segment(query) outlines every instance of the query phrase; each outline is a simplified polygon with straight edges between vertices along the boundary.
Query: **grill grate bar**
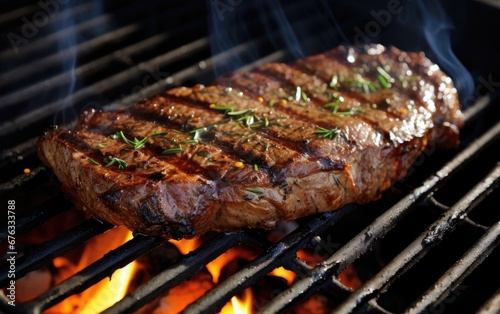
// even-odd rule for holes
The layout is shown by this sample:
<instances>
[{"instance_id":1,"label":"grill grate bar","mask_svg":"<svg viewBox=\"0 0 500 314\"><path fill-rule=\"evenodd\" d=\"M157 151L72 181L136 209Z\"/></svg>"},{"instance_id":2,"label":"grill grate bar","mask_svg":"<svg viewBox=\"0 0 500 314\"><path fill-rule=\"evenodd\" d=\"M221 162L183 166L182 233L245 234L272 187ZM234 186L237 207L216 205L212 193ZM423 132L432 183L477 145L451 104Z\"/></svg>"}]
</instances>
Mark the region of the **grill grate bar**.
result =
<instances>
[{"instance_id":1,"label":"grill grate bar","mask_svg":"<svg viewBox=\"0 0 500 314\"><path fill-rule=\"evenodd\" d=\"M73 47L69 47L56 53L34 60L30 60L23 64L1 74L0 77L0 88L22 79L30 79L30 76L40 72L60 65L62 59L66 61L65 59L75 54L79 56L93 50L107 42L129 35L137 28L137 24L132 24L125 27L114 30L107 33L101 34L94 38L88 40ZM48 83L47 86L51 86Z\"/></svg>"},{"instance_id":2,"label":"grill grate bar","mask_svg":"<svg viewBox=\"0 0 500 314\"><path fill-rule=\"evenodd\" d=\"M439 170L411 193L406 196L379 217L369 226L362 231L336 252L324 263L313 269L311 278L305 278L294 283L291 288L278 295L273 302L267 305L263 308L262 313L276 313L291 305L290 300L298 300L302 297L311 295L329 276L332 271L337 275L356 259L367 251L375 242L389 232L401 218L416 207L418 203L424 201L426 197L441 186L454 174L495 141L500 135L500 123L498 123L468 147L462 151L443 167Z\"/></svg>"},{"instance_id":3,"label":"grill grate bar","mask_svg":"<svg viewBox=\"0 0 500 314\"><path fill-rule=\"evenodd\" d=\"M51 240L43 243L35 248L29 253L16 260L16 277L20 278L29 272L42 266L54 258L82 245L88 240L97 235L113 227L113 225L92 218L73 228L60 234L57 238ZM0 269L0 286L4 286L9 280L7 276L9 267L9 265L4 263Z\"/></svg>"},{"instance_id":4,"label":"grill grate bar","mask_svg":"<svg viewBox=\"0 0 500 314\"><path fill-rule=\"evenodd\" d=\"M30 312L39 312L48 308L60 302L64 299L72 295L82 292L91 286L97 283L106 277L110 277L114 271L125 266L137 258L153 249L162 243L165 239L137 235L131 240L108 253L103 257L76 274L72 276L57 286L54 287L36 299L28 303L23 305Z\"/></svg>"},{"instance_id":5,"label":"grill grate bar","mask_svg":"<svg viewBox=\"0 0 500 314\"><path fill-rule=\"evenodd\" d=\"M80 102L89 97L103 93L119 86L132 77L140 76L142 72L140 64L134 67L130 67L123 71L88 86L63 99L57 100L48 104L43 107L35 109L19 117L14 121L10 123L6 123L0 130L0 136L13 133L17 128L24 128L32 125L37 121L51 117L61 110L72 106L76 103ZM185 58L187 54L193 54L206 47L208 42L206 38L203 38L186 45L188 49L186 53L186 47L181 47L169 52L173 57L169 62L174 62L179 58ZM155 64L147 64L151 66L155 66Z\"/></svg>"},{"instance_id":6,"label":"grill grate bar","mask_svg":"<svg viewBox=\"0 0 500 314\"><path fill-rule=\"evenodd\" d=\"M51 21L56 26L57 19L77 22L79 24L67 23L61 23L63 27L53 28L51 32L46 35L35 40L21 49L17 52L12 49L5 50L0 53L0 58L22 58L28 56L41 56L58 49L58 43L65 39L70 38L73 36L85 38L86 32L95 32L97 29L99 33L110 31L109 26L114 24L116 20L124 21L128 24L140 14L147 14L147 6L139 2L132 2L124 5L123 1L121 2L116 1L113 13L97 12L90 12L97 9L92 3L83 4L78 7L69 7L55 17L56 19Z\"/></svg>"},{"instance_id":7,"label":"grill grate bar","mask_svg":"<svg viewBox=\"0 0 500 314\"><path fill-rule=\"evenodd\" d=\"M500 309L500 289L498 289L483 305L476 313L477 314L498 314L498 309Z\"/></svg>"},{"instance_id":8,"label":"grill grate bar","mask_svg":"<svg viewBox=\"0 0 500 314\"><path fill-rule=\"evenodd\" d=\"M47 168L43 166L37 166L36 168L30 169L30 174L25 174L19 175L6 182L0 184L0 196L6 194L15 190L20 187L24 187L30 184L35 184L38 180L36 179L41 179L42 177L46 177L47 173Z\"/></svg>"},{"instance_id":9,"label":"grill grate bar","mask_svg":"<svg viewBox=\"0 0 500 314\"><path fill-rule=\"evenodd\" d=\"M120 313L129 313L134 311L145 305L172 287L193 275L211 261L235 245L243 240L246 235L243 231L235 233L221 233L217 235L210 241L203 243L199 248L185 256L179 261L166 269L136 289L114 305L103 312L103 314Z\"/></svg>"},{"instance_id":10,"label":"grill grate bar","mask_svg":"<svg viewBox=\"0 0 500 314\"><path fill-rule=\"evenodd\" d=\"M76 76L80 76L89 70L95 70L95 65L101 63L101 58L93 61L83 66L56 75L50 78L33 84L3 96L0 100L2 104L1 108L11 107L16 104L29 99L38 93L47 92L48 87L52 89L68 83ZM0 84L0 87L8 83L10 84L14 81L23 79L46 68L58 65L61 61L61 54L69 54L69 52L63 52L60 54L54 54L36 61L27 64L19 67L9 73L4 73L4 77L0 77L0 83L3 79L4 84ZM82 49L88 50L95 47L117 38L125 37L130 35L135 31L139 30L138 25L130 25L91 40L82 43L75 48L77 56L83 53ZM104 61L111 63L109 58ZM6 79L8 76L9 80Z\"/></svg>"},{"instance_id":11,"label":"grill grate bar","mask_svg":"<svg viewBox=\"0 0 500 314\"><path fill-rule=\"evenodd\" d=\"M448 293L452 291L483 261L500 242L500 222L497 223L491 227L471 249L459 259L459 261L442 276L432 287L432 288L422 295L419 301L404 313L420 313L431 306L435 306L442 302L443 298L447 297Z\"/></svg>"},{"instance_id":12,"label":"grill grate bar","mask_svg":"<svg viewBox=\"0 0 500 314\"><path fill-rule=\"evenodd\" d=\"M28 5L17 8L16 8L10 11L4 11L5 13L0 14L0 24L8 23L9 22L20 19L22 17L35 11L38 7L37 5Z\"/></svg>"},{"instance_id":13,"label":"grill grate bar","mask_svg":"<svg viewBox=\"0 0 500 314\"><path fill-rule=\"evenodd\" d=\"M472 209L479 203L494 189L498 186L500 175L500 163L484 181L478 184L441 218L412 242L411 244L389 263L374 277L366 283L358 290L353 293L338 309L340 313L346 313L354 311L360 304L368 299L376 296L380 291L388 286L402 273L403 273L421 259L431 248L435 246L449 234L454 231L459 221ZM498 227L492 229L498 232ZM466 267L465 263L459 267Z\"/></svg>"},{"instance_id":14,"label":"grill grate bar","mask_svg":"<svg viewBox=\"0 0 500 314\"><path fill-rule=\"evenodd\" d=\"M328 228L354 209L356 206L347 206L342 209L334 212L324 214L312 220L295 230L279 242L268 248L265 253L256 258L242 269L222 282L184 310L184 313L204 313L209 309L220 308L230 300L232 296L242 291L254 283L261 277L270 272L275 268L282 265L285 257L291 258L295 258L295 253L299 248L303 247L315 236L323 232Z\"/></svg>"},{"instance_id":15,"label":"grill grate bar","mask_svg":"<svg viewBox=\"0 0 500 314\"><path fill-rule=\"evenodd\" d=\"M31 211L29 214L21 216L16 219L16 233L22 234L28 231L37 226L42 224L51 218L69 209L71 203L64 197L64 196L60 195L44 203ZM0 243L4 242L7 238L8 233L7 231L7 227L2 227L0 230Z\"/></svg>"},{"instance_id":16,"label":"grill grate bar","mask_svg":"<svg viewBox=\"0 0 500 314\"><path fill-rule=\"evenodd\" d=\"M62 30L50 29L48 34L35 40L29 45L24 46L17 51L8 46L0 52L0 59L7 60L9 59L26 57L28 55L34 55L38 52L53 48L54 45L44 45L44 40L49 40L53 44L58 38L54 38L54 34L60 34L55 36L64 37L70 30L71 32L69 25ZM63 24L62 21L75 18L76 16L83 15L89 11L92 7L92 3L85 3L83 4L66 8L51 18L51 23L55 24L59 23ZM23 10L18 12L16 19L20 19L24 16L28 15L32 15L41 9L43 9L38 5L36 6L31 6L27 7ZM8 22L4 19L1 19L1 23ZM6 14L10 14L10 12Z\"/></svg>"},{"instance_id":17,"label":"grill grate bar","mask_svg":"<svg viewBox=\"0 0 500 314\"><path fill-rule=\"evenodd\" d=\"M4 150L0 151L0 169L4 169L9 164L13 164L20 161L16 157L21 155L22 156L30 155L36 153L36 143L38 136L30 139L9 149L10 150Z\"/></svg>"},{"instance_id":18,"label":"grill grate bar","mask_svg":"<svg viewBox=\"0 0 500 314\"><path fill-rule=\"evenodd\" d=\"M43 108L37 108L13 119L0 128L0 137L5 137L6 135L14 133L17 129L22 129L34 125L37 121L46 120L57 113L84 102L93 97L104 94L122 85L132 77L140 77L143 69L155 69L159 64L163 66L177 60L166 57L170 52L144 62L113 75L104 80L86 86L86 87L75 92L70 96L53 101L43 106ZM194 65L179 71L165 80L159 80L150 86L146 86L137 96L144 97L148 97L176 84L197 77L199 77L209 72L206 67L203 72L198 65ZM269 46L269 36L276 36L280 33L276 30L266 34L262 34L255 39L249 41L244 44L234 47L219 55L229 57L230 51L237 52L252 50L257 48L261 49ZM194 46L198 41L192 42L180 47L177 47L171 51L178 58L185 59L198 52L203 49L208 51L208 37L201 37L200 41L206 41L206 44L201 47ZM296 25L306 27L315 23L314 17L296 21ZM136 97L128 97L118 102L126 105L130 104L129 101L135 102L140 99ZM211 63L218 58L215 56L204 63ZM219 58L219 63L223 63L228 58ZM325 35L329 31L320 31L318 35ZM303 43L304 45L314 41L313 38ZM300 13L300 7L296 5L295 10ZM258 24L258 20L254 18L253 23ZM191 23L197 24L201 22L198 20ZM31 86L27 89L42 87ZM180 55L174 51L182 52ZM188 29L186 26L180 29ZM24 98L26 93L22 92ZM195 30L200 28L193 27Z\"/></svg>"},{"instance_id":19,"label":"grill grate bar","mask_svg":"<svg viewBox=\"0 0 500 314\"><path fill-rule=\"evenodd\" d=\"M168 40L182 40L181 34L192 33L203 26L202 20L194 23L190 22L179 24L179 28L184 31L180 34L166 33L159 34L107 54L107 55L92 60L92 61L77 67L73 70L61 73L41 82L33 84L27 87L11 93L1 98L2 108L14 105L23 101L28 100L34 95L38 93L47 91L47 86L54 89L67 83L73 79L82 77L86 74L89 74L104 70L111 64L116 63L122 63L133 55L137 54L142 51L152 50L157 46ZM79 44L83 47L82 49L88 50L92 48L96 49L102 44L101 41L107 41L121 39L141 31L140 24L133 24L106 34L104 36ZM46 58L55 62L60 62L60 56L56 54ZM26 65L30 69L36 69L40 71L40 66L37 64L33 65ZM46 66L50 64L45 59L39 61L41 65ZM20 73L21 69L18 68L14 73ZM169 59L163 58L163 63ZM21 74L26 75L31 74L28 72ZM155 63L155 59L148 61ZM81 51L76 54L81 55Z\"/></svg>"}]
</instances>

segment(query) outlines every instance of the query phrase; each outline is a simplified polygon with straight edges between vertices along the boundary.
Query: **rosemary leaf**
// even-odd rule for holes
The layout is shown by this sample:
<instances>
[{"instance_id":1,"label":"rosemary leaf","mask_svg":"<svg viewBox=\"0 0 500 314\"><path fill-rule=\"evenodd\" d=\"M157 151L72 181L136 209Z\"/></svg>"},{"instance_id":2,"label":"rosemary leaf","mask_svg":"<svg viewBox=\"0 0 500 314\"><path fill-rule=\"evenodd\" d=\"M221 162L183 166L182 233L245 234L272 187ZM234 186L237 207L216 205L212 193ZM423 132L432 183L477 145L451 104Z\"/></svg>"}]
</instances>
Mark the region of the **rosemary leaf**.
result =
<instances>
[{"instance_id":1,"label":"rosemary leaf","mask_svg":"<svg viewBox=\"0 0 500 314\"><path fill-rule=\"evenodd\" d=\"M210 152L205 150L201 150L203 151L199 151L195 154L202 157L208 157L210 156Z\"/></svg>"},{"instance_id":2,"label":"rosemary leaf","mask_svg":"<svg viewBox=\"0 0 500 314\"><path fill-rule=\"evenodd\" d=\"M386 89L388 86L388 82L384 76L380 74L378 74L377 76L377 80L378 79L380 84L382 87L382 88Z\"/></svg>"},{"instance_id":3,"label":"rosemary leaf","mask_svg":"<svg viewBox=\"0 0 500 314\"><path fill-rule=\"evenodd\" d=\"M183 149L180 145L179 147L167 149L162 152L164 154L173 154L178 153L183 151Z\"/></svg>"},{"instance_id":4,"label":"rosemary leaf","mask_svg":"<svg viewBox=\"0 0 500 314\"><path fill-rule=\"evenodd\" d=\"M329 84L329 87L333 89L338 89L338 77L336 73L335 75L333 75L331 80Z\"/></svg>"},{"instance_id":5,"label":"rosemary leaf","mask_svg":"<svg viewBox=\"0 0 500 314\"><path fill-rule=\"evenodd\" d=\"M168 134L168 132L156 132L152 134L149 136L154 138L156 137L160 137L164 136Z\"/></svg>"},{"instance_id":6,"label":"rosemary leaf","mask_svg":"<svg viewBox=\"0 0 500 314\"><path fill-rule=\"evenodd\" d=\"M310 101L310 99L305 92L303 92L302 91L301 96L304 101Z\"/></svg>"},{"instance_id":7,"label":"rosemary leaf","mask_svg":"<svg viewBox=\"0 0 500 314\"><path fill-rule=\"evenodd\" d=\"M105 167L109 167L116 163L117 164L119 169L122 169L128 166L128 164L123 160L116 157L111 156L103 158L105 163L106 161L106 163Z\"/></svg>"},{"instance_id":8,"label":"rosemary leaf","mask_svg":"<svg viewBox=\"0 0 500 314\"><path fill-rule=\"evenodd\" d=\"M253 109L244 109L246 110L234 111L229 112L226 114L232 116L241 115L245 115L249 113L251 113L255 110Z\"/></svg>"},{"instance_id":9,"label":"rosemary leaf","mask_svg":"<svg viewBox=\"0 0 500 314\"><path fill-rule=\"evenodd\" d=\"M334 139L340 132L341 131L337 128L334 128L329 130L321 127L317 127L315 131L314 130L314 134L322 135L323 139L324 138Z\"/></svg>"},{"instance_id":10,"label":"rosemary leaf","mask_svg":"<svg viewBox=\"0 0 500 314\"><path fill-rule=\"evenodd\" d=\"M149 138L145 137L141 140L140 140L136 138L132 141L127 138L124 134L123 131L120 131L116 133L116 137L112 137L116 139L120 138L126 143L134 147L134 149L139 149L143 147L147 141L147 139Z\"/></svg>"},{"instance_id":11,"label":"rosemary leaf","mask_svg":"<svg viewBox=\"0 0 500 314\"><path fill-rule=\"evenodd\" d=\"M388 87L389 83L391 80L392 79L389 73L386 72L383 68L379 66L376 70L377 70L378 74L377 75L377 79L379 80L380 84L384 89Z\"/></svg>"},{"instance_id":12,"label":"rosemary leaf","mask_svg":"<svg viewBox=\"0 0 500 314\"><path fill-rule=\"evenodd\" d=\"M332 112L335 113L338 111L339 104L337 103L339 102L330 102L332 103L328 103L324 105L323 104L323 108L328 109L332 109Z\"/></svg>"},{"instance_id":13,"label":"rosemary leaf","mask_svg":"<svg viewBox=\"0 0 500 314\"><path fill-rule=\"evenodd\" d=\"M101 164L93 159L92 158L88 158L89 162L94 163L92 164L100 166Z\"/></svg>"},{"instance_id":14,"label":"rosemary leaf","mask_svg":"<svg viewBox=\"0 0 500 314\"><path fill-rule=\"evenodd\" d=\"M300 101L301 97L301 92L302 94L301 87L299 86L297 86L295 94L295 101L298 101L296 102Z\"/></svg>"},{"instance_id":15,"label":"rosemary leaf","mask_svg":"<svg viewBox=\"0 0 500 314\"><path fill-rule=\"evenodd\" d=\"M253 193L256 194L260 195L263 194L263 191L259 189L255 188L245 188L245 190Z\"/></svg>"}]
</instances>

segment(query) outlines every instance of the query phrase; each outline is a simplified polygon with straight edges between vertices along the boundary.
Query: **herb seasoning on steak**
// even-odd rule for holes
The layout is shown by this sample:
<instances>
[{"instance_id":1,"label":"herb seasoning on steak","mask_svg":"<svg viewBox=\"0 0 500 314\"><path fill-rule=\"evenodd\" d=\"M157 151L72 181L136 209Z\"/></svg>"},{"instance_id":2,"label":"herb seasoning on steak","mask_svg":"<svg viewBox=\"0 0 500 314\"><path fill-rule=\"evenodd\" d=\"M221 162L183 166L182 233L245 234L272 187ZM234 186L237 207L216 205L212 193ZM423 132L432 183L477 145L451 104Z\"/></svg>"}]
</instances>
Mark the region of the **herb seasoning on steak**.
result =
<instances>
[{"instance_id":1,"label":"herb seasoning on steak","mask_svg":"<svg viewBox=\"0 0 500 314\"><path fill-rule=\"evenodd\" d=\"M315 213L335 210L349 203L365 203L376 199L397 180L403 178L414 161L429 143L445 147L456 146L463 118L451 79L421 53L409 53L379 45L362 47L341 46L333 50L287 64L275 63L260 66L249 72L235 72L224 75L212 86L177 87L142 101L132 107L110 112L87 110L83 112L75 130L54 129L44 134L38 142L39 156L57 175L65 191L78 207L92 215L115 224L123 224L134 232L173 238L193 237L211 230L224 231L250 227L273 228L280 221L287 221Z\"/></svg>"}]
</instances>

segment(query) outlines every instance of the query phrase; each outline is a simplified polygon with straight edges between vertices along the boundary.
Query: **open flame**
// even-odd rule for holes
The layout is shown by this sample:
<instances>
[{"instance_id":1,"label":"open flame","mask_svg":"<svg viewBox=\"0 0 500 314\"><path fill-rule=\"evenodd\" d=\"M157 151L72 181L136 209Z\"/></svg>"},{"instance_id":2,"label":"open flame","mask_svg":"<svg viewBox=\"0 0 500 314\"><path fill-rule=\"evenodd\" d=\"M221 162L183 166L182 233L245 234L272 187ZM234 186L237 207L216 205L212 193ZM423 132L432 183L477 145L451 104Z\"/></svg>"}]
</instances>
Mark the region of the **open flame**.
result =
<instances>
[{"instance_id":1,"label":"open flame","mask_svg":"<svg viewBox=\"0 0 500 314\"><path fill-rule=\"evenodd\" d=\"M285 267L280 267L275 269L270 273L271 275L283 278L287 281L288 285L291 285L296 277L296 274L293 272L284 268Z\"/></svg>"},{"instance_id":2,"label":"open flame","mask_svg":"<svg viewBox=\"0 0 500 314\"><path fill-rule=\"evenodd\" d=\"M193 239L173 240L172 238L169 242L175 245L178 250L184 255L186 255L192 251L193 251L202 243L197 239Z\"/></svg>"},{"instance_id":3,"label":"open flame","mask_svg":"<svg viewBox=\"0 0 500 314\"><path fill-rule=\"evenodd\" d=\"M206 266L208 270L212 275L215 284L219 282L223 268L230 262L240 258L247 260L251 259L254 254L247 250L238 247L234 247L218 257L208 264ZM237 296L233 296L230 301L224 306L220 312L220 314L248 314L252 313L253 294L251 288L245 289L241 298Z\"/></svg>"},{"instance_id":4,"label":"open flame","mask_svg":"<svg viewBox=\"0 0 500 314\"><path fill-rule=\"evenodd\" d=\"M237 246L230 249L206 265L206 269L211 276L211 286L203 285L207 291L239 269L241 261L249 261L256 257L257 253L246 248ZM258 303L255 293L251 288L247 288L238 296L233 296L229 302L221 309L220 314L248 314L254 312L254 301ZM186 293L178 294L173 292L168 296L164 298L164 303L171 303L175 300L177 310L182 311L189 304L193 302L204 293ZM343 284L355 290L361 286L361 282L352 266L352 264L337 276ZM179 250L183 254L187 254L197 248L202 242L198 240L182 240L178 241L171 241ZM297 274L283 267L278 267L267 275L278 277L285 279L289 287L297 277ZM321 257L314 253L306 250L298 250L297 257L312 266L322 261ZM318 296L306 302L305 307L321 308L326 312L325 301ZM198 278L196 281L189 283L190 288L182 287L183 291L192 290L202 284ZM175 313L169 305L169 311L155 311L155 314ZM182 294L182 301L178 298Z\"/></svg>"},{"instance_id":5,"label":"open flame","mask_svg":"<svg viewBox=\"0 0 500 314\"><path fill-rule=\"evenodd\" d=\"M196 292L201 292L206 289L207 291L219 282L225 267L230 263L239 259L249 260L255 256L255 253L240 247L234 247L218 257L205 266L211 277L212 285L208 286L206 283L202 285L199 280L191 281L180 285L190 285L190 287L183 286L179 289L192 292L196 286ZM220 314L248 314L252 313L252 308L253 296L252 289L245 289L241 297L235 296L221 309ZM187 254L197 248L202 242L196 239L186 239L184 240L170 240L182 254ZM175 287L160 301L162 308L154 312L156 314L176 313L173 306L171 304L167 305L166 303L171 303L179 288ZM177 303L176 310L181 311L189 304L195 301L200 296L200 293L183 293L181 298L176 298L175 303Z\"/></svg>"},{"instance_id":6,"label":"open flame","mask_svg":"<svg viewBox=\"0 0 500 314\"><path fill-rule=\"evenodd\" d=\"M71 296L55 306L43 313L97 313L101 312L112 305L125 296L130 282L136 266L136 262L132 262L123 268L116 270L110 278L105 278L80 294ZM59 270L55 280L57 284L72 275L83 269L103 256L111 250L114 249L133 238L132 233L127 229L123 227L117 227L91 240L86 244L83 252L77 264L73 264L67 257L58 257L53 261L53 265Z\"/></svg>"},{"instance_id":7,"label":"open flame","mask_svg":"<svg viewBox=\"0 0 500 314\"><path fill-rule=\"evenodd\" d=\"M248 288L243 291L243 296L240 298L236 296L232 297L230 302L227 303L222 309L219 314L248 314L252 313L252 309L253 295L251 290L252 289Z\"/></svg>"},{"instance_id":8,"label":"open flame","mask_svg":"<svg viewBox=\"0 0 500 314\"><path fill-rule=\"evenodd\" d=\"M190 304L194 302L219 283L241 269L242 265L256 257L258 253L242 246L235 246L206 265L205 270L199 272L190 279L185 281L174 287L156 301L156 305L138 313L168 314L181 312ZM74 295L44 312L44 314L59 313L98 313L111 306L125 296L130 290L129 284L137 285L137 278L141 278L141 272L148 271L148 266L140 261L134 261L125 267L114 272L111 278L106 278L78 295ZM123 227L117 227L85 243L82 253L77 257L69 255L56 258L53 262L53 266L57 269L57 273L53 275L52 283L58 284L83 269L103 256L107 253L133 238L131 232ZM223 307L219 313L224 314L249 314L258 309L260 303L268 300L265 294L261 295L262 291L249 287L240 294L235 296ZM181 254L186 255L198 248L202 243L201 239L186 239L182 240L169 240L176 247ZM346 285L354 289L360 288L361 283L353 267L349 267L339 275L339 280ZM283 278L283 284L290 286L297 277L297 274L283 267L278 267L269 273L268 276ZM306 250L298 250L297 257L312 267L319 262L318 255ZM309 300L305 303L304 307L327 308L320 296L313 300ZM155 275L151 273L145 277Z\"/></svg>"}]
</instances>

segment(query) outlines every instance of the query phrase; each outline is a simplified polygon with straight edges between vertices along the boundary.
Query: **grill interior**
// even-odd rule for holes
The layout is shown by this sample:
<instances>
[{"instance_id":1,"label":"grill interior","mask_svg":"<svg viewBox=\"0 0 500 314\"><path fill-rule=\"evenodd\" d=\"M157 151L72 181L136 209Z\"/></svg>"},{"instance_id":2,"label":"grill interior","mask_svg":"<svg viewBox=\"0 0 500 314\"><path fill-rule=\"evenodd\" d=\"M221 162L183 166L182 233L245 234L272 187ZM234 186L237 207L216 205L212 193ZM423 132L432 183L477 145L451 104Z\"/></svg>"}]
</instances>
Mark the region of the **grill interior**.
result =
<instances>
[{"instance_id":1,"label":"grill interior","mask_svg":"<svg viewBox=\"0 0 500 314\"><path fill-rule=\"evenodd\" d=\"M462 1L461 9L445 1L444 5L457 27L451 36L457 53L475 79L474 95L462 97L467 120L459 149L444 151L430 147L415 164L407 178L396 184L379 200L363 206L349 206L334 212L300 219L294 230L278 241L270 241L270 231L244 230L233 233L209 234L198 249L164 266L158 274L138 287L105 312L110 313L128 313L139 309L204 268L207 263L235 246L243 246L257 253L256 257L186 308L185 313L213 313L246 288L257 284L269 271L282 266L298 275L292 286L276 286L268 298L253 303L255 312L266 313L286 312L299 313L297 306L315 294L328 299L326 311L384 313L454 313L458 312L495 313L500 309L499 258L500 221L498 183L500 168L495 148L500 137L499 104L495 82L500 66L491 43L495 37L484 26L498 17L498 10L481 2ZM4 208L9 200L16 200L16 242L74 208L59 191L57 181L36 157L35 144L37 138L51 123L71 127L80 111L87 107L110 109L120 105L129 105L140 99L177 85L209 84L219 72L239 68L247 68L267 62L290 60L303 54L317 53L347 41L352 43L357 25L362 28L375 19L369 12L387 7L384 1L353 5L338 1L291 1L281 7L290 24L276 10L277 2L227 1L198 2L174 1L109 1L105 3L77 2L68 8L58 2L46 11L39 3L21 4L15 1L5 1L0 21L6 40L0 41L0 102L1 172L0 195ZM10 313L38 313L108 277L116 270L165 244L165 240L136 234L132 240L110 252L93 264L31 301L10 306L4 296L0 302L0 310ZM16 246L16 279L44 266L56 257L81 247L86 241L115 227L92 218L85 218L73 227L34 246ZM405 47L406 36L396 36L399 26L395 15L392 22L371 40ZM343 284L337 276L350 265L355 269L364 286L354 291ZM231 44L214 42L214 32L230 28L245 35ZM322 257L315 265L308 265L295 254L300 249L307 249ZM9 264L5 253L0 270L0 287L9 286ZM0 228L3 252L7 252L8 228L5 223ZM240 18L246 18L245 26L229 24ZM301 51L292 49L295 42L301 42Z\"/></svg>"}]
</instances>

